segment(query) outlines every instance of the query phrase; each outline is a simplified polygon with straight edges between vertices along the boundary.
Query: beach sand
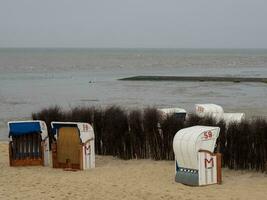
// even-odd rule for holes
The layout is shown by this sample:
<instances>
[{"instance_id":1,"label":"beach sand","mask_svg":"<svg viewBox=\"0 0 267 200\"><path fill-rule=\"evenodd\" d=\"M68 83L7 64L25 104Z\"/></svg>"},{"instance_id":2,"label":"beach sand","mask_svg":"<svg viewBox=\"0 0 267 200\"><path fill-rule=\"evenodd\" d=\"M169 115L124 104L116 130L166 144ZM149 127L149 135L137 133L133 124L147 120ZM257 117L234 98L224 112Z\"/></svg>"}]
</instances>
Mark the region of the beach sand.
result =
<instances>
[{"instance_id":1,"label":"beach sand","mask_svg":"<svg viewBox=\"0 0 267 200\"><path fill-rule=\"evenodd\" d=\"M262 200L267 199L267 176L261 173L242 171L238 171L223 169L223 184L200 187L191 187L174 182L174 161L133 160L125 161L108 156L96 156L96 168L85 171L68 172L61 169L54 169L50 167L9 167L8 154L8 147L7 143L0 143L0 199L70 199L139 199L183 199L187 200L200 199L231 199L235 200L240 199L258 199Z\"/></svg>"}]
</instances>

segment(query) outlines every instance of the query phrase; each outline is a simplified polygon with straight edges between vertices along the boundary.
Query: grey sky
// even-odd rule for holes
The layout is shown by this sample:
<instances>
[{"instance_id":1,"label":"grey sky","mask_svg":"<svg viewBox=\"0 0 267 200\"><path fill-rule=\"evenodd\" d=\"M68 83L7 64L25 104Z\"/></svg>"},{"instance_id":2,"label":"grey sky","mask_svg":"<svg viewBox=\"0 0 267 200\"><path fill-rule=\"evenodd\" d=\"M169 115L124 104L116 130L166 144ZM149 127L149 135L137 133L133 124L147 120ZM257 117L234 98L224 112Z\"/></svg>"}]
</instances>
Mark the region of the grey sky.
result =
<instances>
[{"instance_id":1,"label":"grey sky","mask_svg":"<svg viewBox=\"0 0 267 200\"><path fill-rule=\"evenodd\" d=\"M149 47L196 48L267 48L267 0L148 0L34 0L0 0L0 47Z\"/></svg>"}]
</instances>

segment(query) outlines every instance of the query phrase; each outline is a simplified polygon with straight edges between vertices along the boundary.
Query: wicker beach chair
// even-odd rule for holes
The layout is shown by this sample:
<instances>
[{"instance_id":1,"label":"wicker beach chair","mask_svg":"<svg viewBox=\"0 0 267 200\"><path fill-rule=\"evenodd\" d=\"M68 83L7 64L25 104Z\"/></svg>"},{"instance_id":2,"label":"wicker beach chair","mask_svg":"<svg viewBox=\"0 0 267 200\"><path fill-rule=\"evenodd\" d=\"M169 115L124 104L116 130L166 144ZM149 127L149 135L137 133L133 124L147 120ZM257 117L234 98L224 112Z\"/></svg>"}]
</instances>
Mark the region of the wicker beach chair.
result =
<instances>
[{"instance_id":1,"label":"wicker beach chair","mask_svg":"<svg viewBox=\"0 0 267 200\"><path fill-rule=\"evenodd\" d=\"M10 138L9 147L9 156L10 166L17 166L38 165L48 165L49 159L49 140L48 140L46 124L42 121L13 121L8 123L9 131L9 140Z\"/></svg>"},{"instance_id":2,"label":"wicker beach chair","mask_svg":"<svg viewBox=\"0 0 267 200\"><path fill-rule=\"evenodd\" d=\"M89 124L85 123L63 122L52 122L52 128L55 135L56 141L52 145L52 152L53 168L63 168L68 170L75 169L81 169L79 170L87 169L95 167L94 142L94 137L93 128Z\"/></svg>"}]
</instances>

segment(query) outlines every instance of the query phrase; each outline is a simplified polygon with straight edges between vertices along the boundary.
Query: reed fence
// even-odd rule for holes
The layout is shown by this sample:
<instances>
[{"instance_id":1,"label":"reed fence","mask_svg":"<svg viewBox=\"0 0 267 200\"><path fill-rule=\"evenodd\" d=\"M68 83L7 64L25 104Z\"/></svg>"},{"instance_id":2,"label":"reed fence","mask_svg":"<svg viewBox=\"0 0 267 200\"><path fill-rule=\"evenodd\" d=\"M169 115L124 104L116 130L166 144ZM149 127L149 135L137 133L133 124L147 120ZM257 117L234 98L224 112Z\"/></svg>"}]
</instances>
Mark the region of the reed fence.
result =
<instances>
[{"instance_id":1,"label":"reed fence","mask_svg":"<svg viewBox=\"0 0 267 200\"><path fill-rule=\"evenodd\" d=\"M59 121L86 122L92 124L95 134L95 148L96 154L103 155L112 155L124 159L137 159L150 158L156 160L174 160L174 155L172 145L172 141L174 136L180 129L196 125L202 125L217 126L221 129L219 137L217 141L217 150L222 153L222 165L231 169L240 169L255 170L263 172L267 170L267 120L259 118L243 121L240 123L232 123L226 126L224 121L217 122L213 119L209 117L201 118L191 113L186 120L177 119L175 115L163 116L155 107L150 107L143 109L137 109L127 110L118 106L112 106L104 108L98 107L75 107L65 111L58 106L53 106L48 108L40 110L39 112L32 113L32 119L45 121L48 127L50 141L54 140L51 129L50 121Z\"/></svg>"}]
</instances>

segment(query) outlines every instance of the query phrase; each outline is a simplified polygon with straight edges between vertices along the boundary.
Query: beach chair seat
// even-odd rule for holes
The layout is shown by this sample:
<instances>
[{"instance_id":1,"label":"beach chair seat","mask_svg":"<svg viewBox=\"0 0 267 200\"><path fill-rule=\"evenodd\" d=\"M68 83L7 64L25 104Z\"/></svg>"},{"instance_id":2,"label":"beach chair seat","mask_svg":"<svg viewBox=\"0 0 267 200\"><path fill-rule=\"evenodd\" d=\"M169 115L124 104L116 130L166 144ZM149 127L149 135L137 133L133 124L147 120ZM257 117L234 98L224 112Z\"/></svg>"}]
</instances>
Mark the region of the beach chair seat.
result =
<instances>
[{"instance_id":1,"label":"beach chair seat","mask_svg":"<svg viewBox=\"0 0 267 200\"><path fill-rule=\"evenodd\" d=\"M59 130L57 142L57 155L58 163L59 165L72 164L71 168L75 168L80 169L80 161L79 156L80 158L81 145L81 141L79 135L79 131L77 127L61 127Z\"/></svg>"}]
</instances>

